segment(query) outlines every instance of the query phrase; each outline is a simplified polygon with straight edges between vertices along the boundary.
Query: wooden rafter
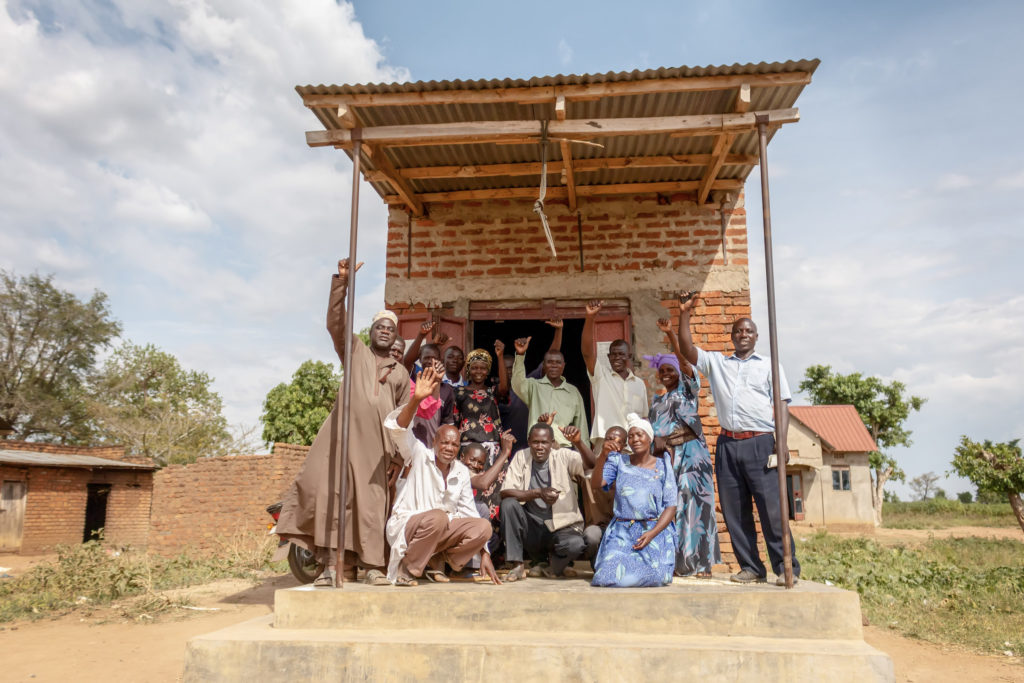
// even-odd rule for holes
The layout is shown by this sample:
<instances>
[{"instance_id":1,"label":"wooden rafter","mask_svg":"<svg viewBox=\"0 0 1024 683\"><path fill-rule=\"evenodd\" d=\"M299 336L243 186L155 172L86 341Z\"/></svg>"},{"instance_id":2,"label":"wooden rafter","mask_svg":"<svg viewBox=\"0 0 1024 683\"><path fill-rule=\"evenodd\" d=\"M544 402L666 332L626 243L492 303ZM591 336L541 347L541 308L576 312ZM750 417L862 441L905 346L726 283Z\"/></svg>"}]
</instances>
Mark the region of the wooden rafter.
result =
<instances>
[{"instance_id":1,"label":"wooden rafter","mask_svg":"<svg viewBox=\"0 0 1024 683\"><path fill-rule=\"evenodd\" d=\"M737 133L723 133L717 135L712 153L712 160L708 165L698 190L697 203L702 205L706 202L718 173L723 165ZM738 89L734 106L734 112L741 114L748 112L751 100L750 83L744 83Z\"/></svg>"},{"instance_id":2,"label":"wooden rafter","mask_svg":"<svg viewBox=\"0 0 1024 683\"><path fill-rule=\"evenodd\" d=\"M576 185L576 194L581 197L621 194L637 194L695 192L699 186L699 181L669 181L663 182L598 185ZM426 193L416 195L416 199L423 203L491 199L526 198L536 198L537 190L534 186L521 188L504 188ZM738 179L716 180L713 189L735 191L743 188L743 181ZM567 187L548 187L547 198L562 199L568 197ZM384 200L390 204L405 204L405 200L397 195L387 195Z\"/></svg>"},{"instance_id":3,"label":"wooden rafter","mask_svg":"<svg viewBox=\"0 0 1024 683\"><path fill-rule=\"evenodd\" d=\"M754 87L780 87L806 85L811 82L811 73L799 72L689 77L553 86L400 92L331 94L302 94L303 101L306 107L336 107L340 105L363 106L392 106L481 103L515 103L528 104L553 103L560 94L569 100L584 100L612 96L622 96L677 92L694 92L733 89L747 83Z\"/></svg>"},{"instance_id":4,"label":"wooden rafter","mask_svg":"<svg viewBox=\"0 0 1024 683\"><path fill-rule=\"evenodd\" d=\"M558 120L549 122L548 131L552 138L583 139L622 135L681 134L694 136L751 131L756 127L754 111L742 114L708 114L695 116ZM468 144L516 139L536 139L540 132L540 123L536 121L477 121L440 124L423 124L367 127L362 129L362 139L370 144L404 146L451 144ZM353 140L349 130L307 131L306 137L308 146L347 146ZM771 126L799 121L799 110L792 108L757 112L768 116Z\"/></svg>"},{"instance_id":5,"label":"wooden rafter","mask_svg":"<svg viewBox=\"0 0 1024 683\"><path fill-rule=\"evenodd\" d=\"M541 171L541 162L523 162L477 165L453 165L403 168L397 170L401 177L413 180L421 179L475 178L506 176L538 175ZM611 169L628 169L674 167L697 167L706 166L714 159L710 153L682 155L640 156L587 159L573 159L573 169L575 174ZM755 166L758 162L757 155L731 154L726 156L724 165ZM560 174L563 169L561 161L549 161L548 172L552 174ZM366 174L367 180L374 182L386 180L382 173L371 171Z\"/></svg>"},{"instance_id":6,"label":"wooden rafter","mask_svg":"<svg viewBox=\"0 0 1024 683\"><path fill-rule=\"evenodd\" d=\"M576 185L572 154L570 144L567 140L561 140L559 144L562 161L562 170L565 180L565 186L570 212L575 213L577 208L577 200ZM564 95L558 95L555 104L556 121L566 121L567 113L566 99Z\"/></svg>"},{"instance_id":7,"label":"wooden rafter","mask_svg":"<svg viewBox=\"0 0 1024 683\"><path fill-rule=\"evenodd\" d=\"M402 202L407 206L414 216L418 217L424 215L423 202L416 195L414 191L405 178L401 177L397 170L387 157L386 152L375 155L373 161L382 177L395 191Z\"/></svg>"}]
</instances>

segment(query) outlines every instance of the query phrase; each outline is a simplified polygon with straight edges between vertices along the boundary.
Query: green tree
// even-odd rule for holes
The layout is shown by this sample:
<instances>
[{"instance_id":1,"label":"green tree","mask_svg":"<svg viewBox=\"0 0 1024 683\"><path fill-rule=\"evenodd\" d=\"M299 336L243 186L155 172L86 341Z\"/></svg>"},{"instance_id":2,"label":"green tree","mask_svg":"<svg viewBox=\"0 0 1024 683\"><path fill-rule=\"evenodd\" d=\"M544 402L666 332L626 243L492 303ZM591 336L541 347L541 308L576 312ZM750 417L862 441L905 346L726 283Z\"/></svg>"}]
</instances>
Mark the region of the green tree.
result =
<instances>
[{"instance_id":1,"label":"green tree","mask_svg":"<svg viewBox=\"0 0 1024 683\"><path fill-rule=\"evenodd\" d=\"M211 388L212 379L206 373L182 368L177 358L151 344L139 346L126 341L107 361L96 379L90 407L99 432L106 440L125 445L128 452L147 457L159 465L190 463L201 457L224 455L230 451L232 442L222 410L222 399Z\"/></svg>"},{"instance_id":2,"label":"green tree","mask_svg":"<svg viewBox=\"0 0 1024 683\"><path fill-rule=\"evenodd\" d=\"M926 399L908 394L903 383L896 381L886 383L874 376L865 377L858 373L844 375L833 372L829 365L815 365L808 368L798 389L807 393L814 405L853 405L878 446L882 449L911 445L910 437L911 433L904 425L911 411L919 411ZM872 469L872 501L876 525L881 525L884 485L889 480L903 480L905 476L894 457L880 450L870 454L870 465Z\"/></svg>"},{"instance_id":3,"label":"green tree","mask_svg":"<svg viewBox=\"0 0 1024 683\"><path fill-rule=\"evenodd\" d=\"M972 495L969 491L965 491L957 494L957 500L961 503L967 504L971 503L973 499Z\"/></svg>"},{"instance_id":4,"label":"green tree","mask_svg":"<svg viewBox=\"0 0 1024 683\"><path fill-rule=\"evenodd\" d=\"M955 449L952 463L953 469L958 475L968 479L978 487L979 495L983 491L1000 492L1008 499L1020 527L1024 531L1024 503L1021 496L1024 491L1024 459L1018 439L1003 443L994 443L988 439L979 444L962 435L959 445Z\"/></svg>"},{"instance_id":5,"label":"green tree","mask_svg":"<svg viewBox=\"0 0 1024 683\"><path fill-rule=\"evenodd\" d=\"M112 318L105 294L96 290L87 302L54 286L52 276L32 275L21 277L0 269L0 435L11 434L12 438L67 443L87 443L92 435L87 396L89 378L94 369L98 351L110 345L120 332L120 324Z\"/></svg>"},{"instance_id":6,"label":"green tree","mask_svg":"<svg viewBox=\"0 0 1024 683\"><path fill-rule=\"evenodd\" d=\"M290 383L280 383L269 391L263 404L263 412L260 418L263 424L263 440L269 444L276 442L310 445L321 426L327 418L335 401L340 383L340 377L329 363L307 360L294 373Z\"/></svg>"}]
</instances>

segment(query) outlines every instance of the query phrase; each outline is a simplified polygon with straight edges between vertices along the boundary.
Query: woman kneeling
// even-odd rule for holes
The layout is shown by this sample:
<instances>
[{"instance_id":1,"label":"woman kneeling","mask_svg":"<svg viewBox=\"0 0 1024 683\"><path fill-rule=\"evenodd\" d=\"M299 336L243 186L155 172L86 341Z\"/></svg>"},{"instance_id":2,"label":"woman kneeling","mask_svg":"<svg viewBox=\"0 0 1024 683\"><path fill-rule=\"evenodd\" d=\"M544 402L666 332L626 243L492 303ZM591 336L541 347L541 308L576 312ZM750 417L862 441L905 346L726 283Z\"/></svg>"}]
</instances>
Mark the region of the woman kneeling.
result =
<instances>
[{"instance_id":1,"label":"woman kneeling","mask_svg":"<svg viewBox=\"0 0 1024 683\"><path fill-rule=\"evenodd\" d=\"M671 583L675 560L677 537L674 521L678 493L671 463L667 457L656 458L651 452L653 430L650 423L634 414L627 416L628 441L632 454L612 453L604 464L602 486L606 491L615 484L613 517L606 530L595 561L592 586L632 587L667 585Z\"/></svg>"}]
</instances>

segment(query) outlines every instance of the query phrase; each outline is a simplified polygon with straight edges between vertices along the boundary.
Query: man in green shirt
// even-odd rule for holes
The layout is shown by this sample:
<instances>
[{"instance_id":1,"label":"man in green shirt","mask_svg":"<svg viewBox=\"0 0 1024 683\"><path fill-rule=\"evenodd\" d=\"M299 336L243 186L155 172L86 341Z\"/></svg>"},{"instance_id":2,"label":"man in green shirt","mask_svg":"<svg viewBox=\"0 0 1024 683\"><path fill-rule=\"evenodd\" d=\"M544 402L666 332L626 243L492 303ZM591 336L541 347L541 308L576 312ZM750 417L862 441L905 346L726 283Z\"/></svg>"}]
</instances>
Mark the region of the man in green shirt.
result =
<instances>
[{"instance_id":1,"label":"man in green shirt","mask_svg":"<svg viewBox=\"0 0 1024 683\"><path fill-rule=\"evenodd\" d=\"M525 368L525 354L532 337L515 339L516 354L511 380L513 392L528 406L529 412L528 424L536 424L543 413L556 413L557 422L562 425L578 427L584 442L589 446L589 433L583 398L577 388L566 381L562 375L565 365L564 357L560 351L550 350L545 354L543 365L543 376L539 379L527 378ZM571 448L572 446L559 429L554 429L554 435L559 447Z\"/></svg>"}]
</instances>

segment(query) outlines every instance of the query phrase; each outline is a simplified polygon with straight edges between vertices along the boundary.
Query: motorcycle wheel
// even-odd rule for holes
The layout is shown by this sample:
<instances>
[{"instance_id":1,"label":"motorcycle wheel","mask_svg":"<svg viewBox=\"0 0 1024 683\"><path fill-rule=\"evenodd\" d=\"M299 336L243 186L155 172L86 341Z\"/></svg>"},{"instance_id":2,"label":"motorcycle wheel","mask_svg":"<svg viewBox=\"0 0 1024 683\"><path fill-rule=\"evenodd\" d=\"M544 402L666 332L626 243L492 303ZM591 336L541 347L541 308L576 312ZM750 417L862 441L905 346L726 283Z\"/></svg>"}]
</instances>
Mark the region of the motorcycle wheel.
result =
<instances>
[{"instance_id":1,"label":"motorcycle wheel","mask_svg":"<svg viewBox=\"0 0 1024 683\"><path fill-rule=\"evenodd\" d=\"M294 577L303 584L308 584L313 582L321 572L323 568L321 563L316 560L315 554L293 543L290 545L287 557L290 569Z\"/></svg>"}]
</instances>

